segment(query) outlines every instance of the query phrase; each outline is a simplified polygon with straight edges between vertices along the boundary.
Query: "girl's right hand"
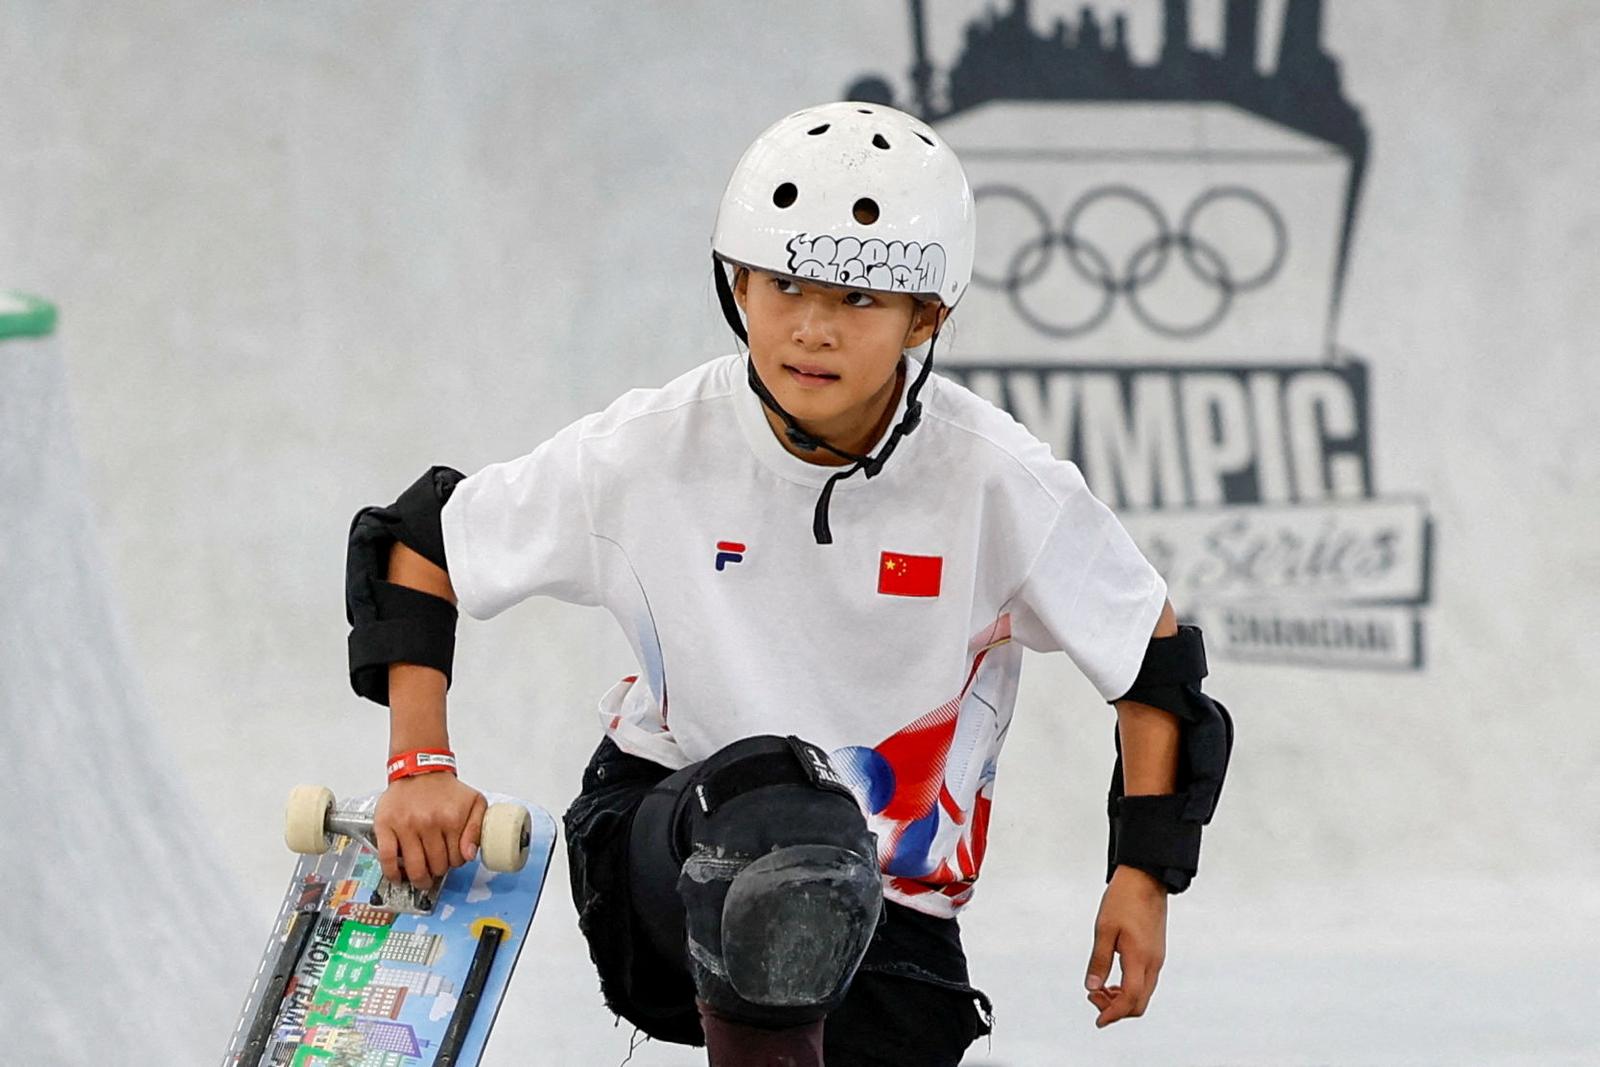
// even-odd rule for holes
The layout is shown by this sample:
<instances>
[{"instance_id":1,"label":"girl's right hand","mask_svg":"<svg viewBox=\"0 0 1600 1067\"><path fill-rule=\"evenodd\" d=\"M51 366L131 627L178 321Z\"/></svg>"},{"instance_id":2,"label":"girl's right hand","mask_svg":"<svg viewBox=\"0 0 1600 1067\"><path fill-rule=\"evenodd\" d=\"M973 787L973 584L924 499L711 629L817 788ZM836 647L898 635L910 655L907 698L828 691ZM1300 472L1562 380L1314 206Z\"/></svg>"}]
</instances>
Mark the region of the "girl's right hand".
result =
<instances>
[{"instance_id":1,"label":"girl's right hand","mask_svg":"<svg viewBox=\"0 0 1600 1067\"><path fill-rule=\"evenodd\" d=\"M487 805L484 795L447 772L438 772L399 779L380 796L374 815L374 832L383 873L390 881L408 880L419 889L431 888L452 869L476 857L481 827Z\"/></svg>"}]
</instances>

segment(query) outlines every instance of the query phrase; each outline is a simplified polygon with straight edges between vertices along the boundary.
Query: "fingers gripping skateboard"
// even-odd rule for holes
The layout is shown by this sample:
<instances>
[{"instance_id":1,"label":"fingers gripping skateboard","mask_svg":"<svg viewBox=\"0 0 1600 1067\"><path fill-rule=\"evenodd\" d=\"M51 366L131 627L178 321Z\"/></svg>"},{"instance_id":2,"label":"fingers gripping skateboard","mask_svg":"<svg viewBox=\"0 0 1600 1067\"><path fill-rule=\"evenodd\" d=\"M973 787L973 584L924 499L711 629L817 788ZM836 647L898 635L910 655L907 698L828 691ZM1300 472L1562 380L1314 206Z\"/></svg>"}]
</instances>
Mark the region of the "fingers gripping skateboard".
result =
<instances>
[{"instance_id":1,"label":"fingers gripping skateboard","mask_svg":"<svg viewBox=\"0 0 1600 1067\"><path fill-rule=\"evenodd\" d=\"M343 834L358 837L376 847L371 814L338 810L333 792L323 786L298 785L291 791L285 811L285 843L291 851L301 854L322 854L330 847L329 834ZM481 858L484 866L495 872L517 872L524 867L528 858L532 832L530 811L517 803L497 803L487 807L480 835Z\"/></svg>"}]
</instances>

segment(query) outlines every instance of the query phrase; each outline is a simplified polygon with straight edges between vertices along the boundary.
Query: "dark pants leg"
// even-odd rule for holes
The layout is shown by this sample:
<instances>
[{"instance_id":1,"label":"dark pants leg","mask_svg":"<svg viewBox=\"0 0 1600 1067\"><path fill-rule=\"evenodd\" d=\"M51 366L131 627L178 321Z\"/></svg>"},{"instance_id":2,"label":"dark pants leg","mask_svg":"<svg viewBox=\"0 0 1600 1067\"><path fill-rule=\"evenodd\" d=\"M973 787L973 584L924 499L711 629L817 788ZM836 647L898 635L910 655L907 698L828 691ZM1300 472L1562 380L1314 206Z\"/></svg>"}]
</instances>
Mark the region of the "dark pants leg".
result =
<instances>
[{"instance_id":1,"label":"dark pants leg","mask_svg":"<svg viewBox=\"0 0 1600 1067\"><path fill-rule=\"evenodd\" d=\"M584 788L565 818L575 904L608 1007L651 1036L675 1043L701 1045L705 1036L686 959L683 905L676 889L679 870L672 856L683 855L683 842L671 843L660 813L675 803L678 787L692 777L693 767L673 774L658 765L624 754L608 739L602 742L584 775ZM885 915L842 1004L829 1015L824 1028L826 1062L833 1067L954 1067L971 1041L988 1031L988 999L970 987L956 922L923 915L887 902Z\"/></svg>"},{"instance_id":2,"label":"dark pants leg","mask_svg":"<svg viewBox=\"0 0 1600 1067\"><path fill-rule=\"evenodd\" d=\"M583 774L582 788L563 818L573 899L607 1007L648 1035L670 1043L703 1045L704 1039L694 1000L695 987L680 957L664 958L655 951L646 929L634 918L628 871L629 840L634 814L645 795L672 772L654 763L625 754L608 739L602 741Z\"/></svg>"}]
</instances>

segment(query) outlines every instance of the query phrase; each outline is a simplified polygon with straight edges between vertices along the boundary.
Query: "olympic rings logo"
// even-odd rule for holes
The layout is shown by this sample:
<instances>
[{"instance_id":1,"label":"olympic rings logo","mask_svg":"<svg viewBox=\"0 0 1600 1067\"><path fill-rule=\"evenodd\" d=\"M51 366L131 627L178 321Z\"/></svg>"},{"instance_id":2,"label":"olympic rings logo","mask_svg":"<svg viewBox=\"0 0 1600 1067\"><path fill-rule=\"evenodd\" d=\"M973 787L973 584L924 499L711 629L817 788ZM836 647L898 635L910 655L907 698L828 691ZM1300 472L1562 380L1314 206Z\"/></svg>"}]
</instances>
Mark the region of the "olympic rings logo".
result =
<instances>
[{"instance_id":1,"label":"olympic rings logo","mask_svg":"<svg viewBox=\"0 0 1600 1067\"><path fill-rule=\"evenodd\" d=\"M1210 331L1226 317L1237 295L1264 287L1279 273L1288 252L1288 230L1278 210L1258 192L1239 186L1218 186L1203 191L1186 207L1175 229L1152 197L1128 185L1107 185L1086 192L1073 203L1056 231L1045 208L1030 194L1012 185L990 184L975 191L978 204L1009 201L1021 207L1037 229L1037 235L1018 246L999 276L987 275L975 267L972 278L981 286L1005 292L1018 315L1043 334L1064 339L1083 337L1103 324L1121 296L1137 319L1154 332L1177 339L1196 338ZM1269 250L1264 263L1245 272L1233 265L1216 242L1199 235L1203 215L1229 202L1259 221L1245 224L1267 238ZM1170 306L1157 313L1150 291L1178 263L1195 283L1209 292L1200 314L1182 321ZM1126 205L1116 216L1118 236L1128 231L1127 209L1148 220L1148 237L1134 244L1118 264L1113 253L1083 233L1092 216L1111 219L1108 209L1115 204ZM1068 266L1091 292L1086 311L1070 318L1061 314L1072 296L1042 282L1059 247ZM1053 300L1047 314L1030 304L1027 294L1043 284L1062 299Z\"/></svg>"}]
</instances>

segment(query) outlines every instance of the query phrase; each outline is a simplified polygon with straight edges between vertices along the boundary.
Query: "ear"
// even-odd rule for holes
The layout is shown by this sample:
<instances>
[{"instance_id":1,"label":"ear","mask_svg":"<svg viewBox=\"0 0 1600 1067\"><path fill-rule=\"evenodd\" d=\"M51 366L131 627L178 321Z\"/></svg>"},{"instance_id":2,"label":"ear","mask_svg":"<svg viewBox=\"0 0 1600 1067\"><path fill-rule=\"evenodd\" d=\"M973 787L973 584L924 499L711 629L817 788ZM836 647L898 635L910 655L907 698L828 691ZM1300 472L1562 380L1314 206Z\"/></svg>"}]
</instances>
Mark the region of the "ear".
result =
<instances>
[{"instance_id":1,"label":"ear","mask_svg":"<svg viewBox=\"0 0 1600 1067\"><path fill-rule=\"evenodd\" d=\"M905 349L916 348L927 342L948 316L950 309L940 301L918 301L903 345Z\"/></svg>"},{"instance_id":2,"label":"ear","mask_svg":"<svg viewBox=\"0 0 1600 1067\"><path fill-rule=\"evenodd\" d=\"M736 302L741 310L747 311L746 304L749 281L749 269L741 266L736 268L732 285L732 291Z\"/></svg>"}]
</instances>

